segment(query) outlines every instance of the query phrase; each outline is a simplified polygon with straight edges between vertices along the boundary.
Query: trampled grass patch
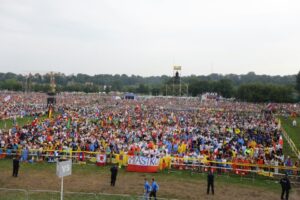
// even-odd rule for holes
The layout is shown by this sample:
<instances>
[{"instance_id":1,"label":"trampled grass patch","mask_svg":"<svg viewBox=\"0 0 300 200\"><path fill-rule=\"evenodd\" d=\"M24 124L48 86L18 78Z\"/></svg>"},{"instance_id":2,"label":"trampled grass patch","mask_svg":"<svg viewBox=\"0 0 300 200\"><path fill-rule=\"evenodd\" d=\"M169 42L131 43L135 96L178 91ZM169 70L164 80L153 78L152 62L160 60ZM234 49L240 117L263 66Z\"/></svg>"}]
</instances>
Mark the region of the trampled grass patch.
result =
<instances>
[{"instance_id":1,"label":"trampled grass patch","mask_svg":"<svg viewBox=\"0 0 300 200\"><path fill-rule=\"evenodd\" d=\"M163 198L186 199L199 199L199 196L206 196L206 183L207 175L204 173L191 173L191 171L181 171L177 170L167 171L152 174L146 173L127 172L126 169L120 169L118 174L116 187L110 187L110 166L100 167L93 165L82 165L74 164L72 170L72 175L64 178L65 195L65 199L105 199L118 200L141 199L138 197L143 195L143 187L144 177L150 180L153 176L161 186L157 196ZM0 185L4 188L15 188L29 190L43 190L60 191L60 180L55 174L56 164L44 163L36 163L32 164L26 163L22 163L20 168L19 177L15 178L11 177L12 169L12 161L5 159L0 161ZM221 176L215 174L215 187L216 193L214 199L222 199L226 200L233 199L239 199L238 196L242 195L244 199L250 198L253 193L257 194L256 199L263 199L270 200L275 198L279 193L280 185L273 180L268 178L254 175L254 180L251 174L245 177L234 175L227 176L226 174ZM59 199L58 194L54 192L29 192L30 199ZM10 193L4 193L8 200L10 198L16 199L21 199L22 191L16 198ZM0 200L4 199L3 195L0 196ZM118 194L123 194L126 196L116 195ZM107 192L107 196L102 194Z\"/></svg>"},{"instance_id":2,"label":"trampled grass patch","mask_svg":"<svg viewBox=\"0 0 300 200\"><path fill-rule=\"evenodd\" d=\"M21 126L25 125L26 124L31 123L33 121L34 117L30 116L28 116L21 118L17 118L16 120L18 125ZM0 120L0 129L9 129L13 127L13 120L11 119L6 119L4 120Z\"/></svg>"},{"instance_id":3,"label":"trampled grass patch","mask_svg":"<svg viewBox=\"0 0 300 200\"><path fill-rule=\"evenodd\" d=\"M30 124L35 118L35 116L26 116L22 118L18 118L17 117L16 122L18 126L23 126L27 124ZM14 126L13 121L12 119L6 119L4 120L0 120L0 129L8 130L9 129L13 127ZM38 116L38 120L45 120L48 116L46 115L42 115L44 116ZM58 114L56 113L53 115L55 116Z\"/></svg>"}]
</instances>

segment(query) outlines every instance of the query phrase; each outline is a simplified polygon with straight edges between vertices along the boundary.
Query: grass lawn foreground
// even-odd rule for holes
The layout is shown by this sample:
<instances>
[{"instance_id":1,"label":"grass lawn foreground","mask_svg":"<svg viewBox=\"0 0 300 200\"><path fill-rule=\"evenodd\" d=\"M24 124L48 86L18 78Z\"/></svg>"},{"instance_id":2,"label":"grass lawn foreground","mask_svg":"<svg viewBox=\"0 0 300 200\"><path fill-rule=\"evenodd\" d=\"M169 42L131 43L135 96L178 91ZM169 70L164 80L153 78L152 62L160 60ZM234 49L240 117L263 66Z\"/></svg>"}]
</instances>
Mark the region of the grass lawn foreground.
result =
<instances>
[{"instance_id":1,"label":"grass lawn foreground","mask_svg":"<svg viewBox=\"0 0 300 200\"><path fill-rule=\"evenodd\" d=\"M160 186L158 197L178 199L207 199L202 197L207 197L206 192L206 174L202 173L192 173L189 171L166 171L152 174L128 172L124 169L119 170L116 187L110 187L110 177L109 166L101 167L94 165L81 165L73 164L72 175L64 178L64 186L66 192L76 192L75 194L68 193L64 195L66 199L107 199L118 200L141 199L136 196L142 196L144 177L150 179L154 177ZM5 159L0 161L0 182L1 188L10 188L30 190L49 190L60 191L60 180L56 175L56 164L40 163L31 164L27 163L21 163L20 174L18 178L11 177L12 165L12 161ZM222 199L226 200L233 199L251 199L255 196L255 199L269 200L277 198L280 191L280 184L274 180L259 176L255 176L255 179L248 179L237 176L215 175L215 194L213 199ZM59 193L35 192L29 192L29 199L59 199ZM16 200L25 198L21 191L12 193L0 190L0 200ZM103 193L112 194L124 194L128 196L110 195L103 195ZM290 198L293 199L293 195L298 195L294 191ZM92 193L94 194L81 194L77 192Z\"/></svg>"}]
</instances>

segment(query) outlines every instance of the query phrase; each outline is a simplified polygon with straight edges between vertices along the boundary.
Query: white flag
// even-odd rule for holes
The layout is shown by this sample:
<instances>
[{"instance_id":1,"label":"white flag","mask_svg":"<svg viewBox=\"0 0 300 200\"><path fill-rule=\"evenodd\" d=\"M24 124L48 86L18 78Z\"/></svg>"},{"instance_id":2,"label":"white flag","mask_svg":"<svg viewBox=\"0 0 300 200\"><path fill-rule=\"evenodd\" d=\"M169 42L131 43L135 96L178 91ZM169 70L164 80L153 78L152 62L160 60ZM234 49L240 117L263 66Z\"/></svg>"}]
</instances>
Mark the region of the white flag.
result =
<instances>
[{"instance_id":1,"label":"white flag","mask_svg":"<svg viewBox=\"0 0 300 200\"><path fill-rule=\"evenodd\" d=\"M5 97L4 100L6 102L10 100L11 96L9 95Z\"/></svg>"}]
</instances>

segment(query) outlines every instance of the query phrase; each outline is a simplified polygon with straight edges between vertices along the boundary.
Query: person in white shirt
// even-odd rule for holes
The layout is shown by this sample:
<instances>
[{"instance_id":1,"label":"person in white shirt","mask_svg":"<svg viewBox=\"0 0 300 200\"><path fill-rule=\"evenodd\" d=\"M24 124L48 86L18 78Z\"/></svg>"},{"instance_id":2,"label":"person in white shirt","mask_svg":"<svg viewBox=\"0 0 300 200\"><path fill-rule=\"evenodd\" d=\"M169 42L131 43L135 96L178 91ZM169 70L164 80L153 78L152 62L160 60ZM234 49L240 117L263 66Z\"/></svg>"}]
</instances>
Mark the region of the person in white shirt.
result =
<instances>
[{"instance_id":1,"label":"person in white shirt","mask_svg":"<svg viewBox=\"0 0 300 200\"><path fill-rule=\"evenodd\" d=\"M3 148L4 148L5 144L5 141L3 140L1 140L1 144L0 147Z\"/></svg>"},{"instance_id":2,"label":"person in white shirt","mask_svg":"<svg viewBox=\"0 0 300 200\"><path fill-rule=\"evenodd\" d=\"M292 123L292 126L295 127L297 126L297 121L294 119Z\"/></svg>"}]
</instances>

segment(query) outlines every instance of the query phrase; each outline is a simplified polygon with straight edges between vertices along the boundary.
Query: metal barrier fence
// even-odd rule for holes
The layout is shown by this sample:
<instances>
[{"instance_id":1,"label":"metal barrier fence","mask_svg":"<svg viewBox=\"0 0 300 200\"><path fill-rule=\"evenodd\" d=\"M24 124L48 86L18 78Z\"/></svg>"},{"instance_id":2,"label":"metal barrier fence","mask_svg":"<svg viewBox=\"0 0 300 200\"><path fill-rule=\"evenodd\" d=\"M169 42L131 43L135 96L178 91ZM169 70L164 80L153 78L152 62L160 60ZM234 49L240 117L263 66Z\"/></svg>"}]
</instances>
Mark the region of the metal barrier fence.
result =
<instances>
[{"instance_id":1,"label":"metal barrier fence","mask_svg":"<svg viewBox=\"0 0 300 200\"><path fill-rule=\"evenodd\" d=\"M282 129L281 123L281 119L280 121L279 116L277 116L277 119L279 123L278 124L278 128L281 130L284 137L287 141L290 147L295 154L298 159L300 159L300 149L299 151L295 144L293 140L291 139L287 133L283 127Z\"/></svg>"},{"instance_id":2,"label":"metal barrier fence","mask_svg":"<svg viewBox=\"0 0 300 200\"><path fill-rule=\"evenodd\" d=\"M55 200L60 200L60 193L59 191L51 190L30 190L18 189L0 188L0 200ZM82 200L80 199L89 200L142 200L145 198L142 196L133 195L119 194L97 193L72 192L64 192L64 200ZM178 199L164 198L159 198L159 197L156 199L161 200L176 200Z\"/></svg>"},{"instance_id":3,"label":"metal barrier fence","mask_svg":"<svg viewBox=\"0 0 300 200\"><path fill-rule=\"evenodd\" d=\"M291 138L289 136L283 128L282 130L283 136L284 136L292 150L294 152L298 159L300 159L300 152L297 148L295 144Z\"/></svg>"},{"instance_id":4,"label":"metal barrier fence","mask_svg":"<svg viewBox=\"0 0 300 200\"><path fill-rule=\"evenodd\" d=\"M300 168L295 166L285 166L281 165L261 164L253 164L248 161L244 160L239 160L223 162L213 161L209 160L203 161L197 158L188 157L187 159L182 157L173 157L169 156L160 158L167 163L165 167L170 169L173 168L179 169L183 169L200 166L206 168L204 167L222 168L236 172L245 172L250 170L253 172L265 174L265 172L270 172L273 174L283 174L287 173L290 175L300 176ZM64 150L57 151L51 150L45 150L41 151L36 149L33 149L29 151L28 150L25 162L55 162L60 159L72 159L74 163L84 164L91 163L95 164L97 155L104 155L99 152L78 151ZM118 154L111 154L106 157L105 163L116 163L122 166L127 166L128 155L122 155L123 159L124 160L116 159L122 156ZM23 154L22 150L0 149L0 158L11 158L15 155L21 155L21 161L23 161ZM123 157L127 156L127 160ZM83 161L79 158L83 157ZM164 167L160 166L161 170Z\"/></svg>"},{"instance_id":5,"label":"metal barrier fence","mask_svg":"<svg viewBox=\"0 0 300 200\"><path fill-rule=\"evenodd\" d=\"M252 180L253 182L257 179L267 181L277 181L281 178L286 175L286 170L276 173L270 168L266 170L260 169L244 169L232 168L216 166L210 165L211 166L201 164L197 165L193 164L184 164L180 165L176 164L176 167L172 167L172 168L168 170L168 173L184 171L188 170L192 174L198 173L203 175L206 176L208 171L211 170L216 174L219 176L227 177L228 178L233 177L237 177L241 179L239 180ZM297 186L300 186L300 175L298 174L290 174L289 177L290 178L292 183ZM177 170L181 165L182 169Z\"/></svg>"}]
</instances>

